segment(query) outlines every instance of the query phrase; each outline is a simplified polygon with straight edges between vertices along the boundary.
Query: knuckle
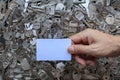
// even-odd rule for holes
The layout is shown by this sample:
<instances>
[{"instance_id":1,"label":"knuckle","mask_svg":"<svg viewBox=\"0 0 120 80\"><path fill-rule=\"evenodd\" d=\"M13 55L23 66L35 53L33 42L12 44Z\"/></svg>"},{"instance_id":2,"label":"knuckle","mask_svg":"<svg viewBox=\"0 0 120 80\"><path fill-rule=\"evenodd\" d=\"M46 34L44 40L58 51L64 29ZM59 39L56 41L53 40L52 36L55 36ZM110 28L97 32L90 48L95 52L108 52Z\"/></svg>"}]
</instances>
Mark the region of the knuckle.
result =
<instances>
[{"instance_id":1,"label":"knuckle","mask_svg":"<svg viewBox=\"0 0 120 80\"><path fill-rule=\"evenodd\" d=\"M78 46L74 46L74 53L78 53L79 51L79 47Z\"/></svg>"}]
</instances>

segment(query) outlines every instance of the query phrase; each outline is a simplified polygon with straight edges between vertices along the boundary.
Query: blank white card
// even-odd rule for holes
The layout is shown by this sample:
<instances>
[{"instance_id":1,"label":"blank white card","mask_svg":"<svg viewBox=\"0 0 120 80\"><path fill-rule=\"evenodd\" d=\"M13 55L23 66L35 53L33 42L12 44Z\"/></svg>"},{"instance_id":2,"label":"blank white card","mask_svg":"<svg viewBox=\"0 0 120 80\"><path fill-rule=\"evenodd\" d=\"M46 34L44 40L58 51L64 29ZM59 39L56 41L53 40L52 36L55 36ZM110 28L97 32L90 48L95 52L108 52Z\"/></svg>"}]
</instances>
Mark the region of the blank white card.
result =
<instances>
[{"instance_id":1,"label":"blank white card","mask_svg":"<svg viewBox=\"0 0 120 80\"><path fill-rule=\"evenodd\" d=\"M68 52L67 50L68 48L71 44L71 39L37 39L37 44L36 42L37 49L36 50L37 54L36 52L37 60L38 61L70 61L71 60L71 56Z\"/></svg>"}]
</instances>

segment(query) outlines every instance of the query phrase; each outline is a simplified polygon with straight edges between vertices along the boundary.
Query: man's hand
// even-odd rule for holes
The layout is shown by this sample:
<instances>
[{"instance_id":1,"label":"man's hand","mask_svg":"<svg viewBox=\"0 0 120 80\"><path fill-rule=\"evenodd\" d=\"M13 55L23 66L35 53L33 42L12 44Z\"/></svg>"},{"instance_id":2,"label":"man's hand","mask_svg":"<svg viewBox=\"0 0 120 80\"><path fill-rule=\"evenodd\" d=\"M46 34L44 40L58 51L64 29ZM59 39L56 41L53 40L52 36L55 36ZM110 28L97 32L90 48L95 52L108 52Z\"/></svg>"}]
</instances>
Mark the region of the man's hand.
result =
<instances>
[{"instance_id":1,"label":"man's hand","mask_svg":"<svg viewBox=\"0 0 120 80\"><path fill-rule=\"evenodd\" d=\"M88 65L86 64L95 65L96 61L96 59L103 57L112 57L119 56L120 54L120 37L115 36L111 35L95 30L89 29L87 29L77 34L70 37L70 40L71 38L73 42L73 46L72 44L68 49L69 52L74 56L77 61L78 62L84 66Z\"/></svg>"}]
</instances>

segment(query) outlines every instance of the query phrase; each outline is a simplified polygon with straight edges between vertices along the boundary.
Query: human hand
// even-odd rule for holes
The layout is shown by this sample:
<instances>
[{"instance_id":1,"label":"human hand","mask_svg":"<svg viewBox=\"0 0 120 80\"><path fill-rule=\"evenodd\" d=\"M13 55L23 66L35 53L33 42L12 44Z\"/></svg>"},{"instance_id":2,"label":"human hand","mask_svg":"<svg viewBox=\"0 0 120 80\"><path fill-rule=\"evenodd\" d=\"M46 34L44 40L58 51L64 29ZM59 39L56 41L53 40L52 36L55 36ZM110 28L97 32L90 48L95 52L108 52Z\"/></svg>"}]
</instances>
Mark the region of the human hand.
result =
<instances>
[{"instance_id":1,"label":"human hand","mask_svg":"<svg viewBox=\"0 0 120 80\"><path fill-rule=\"evenodd\" d=\"M87 29L83 31L70 37L70 38L73 42L73 46L72 44L68 49L69 52L75 57L76 61L84 66L84 67L89 64L91 65L95 65L96 61L96 59L103 57L112 57L120 55L120 39L119 39L120 37L115 36L111 35L95 30L89 29Z\"/></svg>"}]
</instances>

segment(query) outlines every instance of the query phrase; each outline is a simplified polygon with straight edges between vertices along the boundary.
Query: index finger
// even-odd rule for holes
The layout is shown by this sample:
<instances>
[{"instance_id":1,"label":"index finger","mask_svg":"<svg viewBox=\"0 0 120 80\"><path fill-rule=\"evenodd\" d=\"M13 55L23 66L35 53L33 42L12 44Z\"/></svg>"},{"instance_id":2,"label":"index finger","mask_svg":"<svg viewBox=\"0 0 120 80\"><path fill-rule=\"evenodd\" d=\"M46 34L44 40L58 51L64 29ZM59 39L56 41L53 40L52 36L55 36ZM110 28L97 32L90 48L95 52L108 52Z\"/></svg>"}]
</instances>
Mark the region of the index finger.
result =
<instances>
[{"instance_id":1,"label":"index finger","mask_svg":"<svg viewBox=\"0 0 120 80\"><path fill-rule=\"evenodd\" d=\"M70 36L70 38L73 42L73 43L77 44L81 42L82 42L83 38L85 37L83 33L84 32L79 32L81 33L78 33L72 36Z\"/></svg>"}]
</instances>

